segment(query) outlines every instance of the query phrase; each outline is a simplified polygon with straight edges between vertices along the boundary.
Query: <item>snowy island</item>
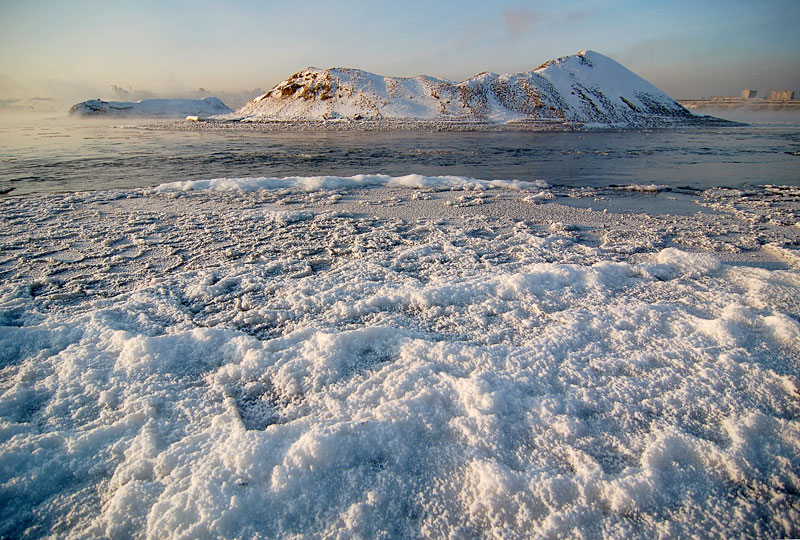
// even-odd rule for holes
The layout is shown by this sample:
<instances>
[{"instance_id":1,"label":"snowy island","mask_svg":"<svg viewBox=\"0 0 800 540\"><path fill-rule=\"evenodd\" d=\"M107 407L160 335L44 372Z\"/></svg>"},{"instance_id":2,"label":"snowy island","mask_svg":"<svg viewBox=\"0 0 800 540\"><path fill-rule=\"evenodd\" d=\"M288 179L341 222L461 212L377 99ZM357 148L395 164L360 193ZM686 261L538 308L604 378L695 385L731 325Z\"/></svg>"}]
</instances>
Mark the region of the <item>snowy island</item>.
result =
<instances>
[{"instance_id":1,"label":"snowy island","mask_svg":"<svg viewBox=\"0 0 800 540\"><path fill-rule=\"evenodd\" d=\"M202 99L149 99L133 102L104 101L99 99L88 100L74 105L70 109L70 114L85 116L109 116L173 118L185 117L189 115L200 116L211 116L234 112L217 97L207 97Z\"/></svg>"},{"instance_id":2,"label":"snowy island","mask_svg":"<svg viewBox=\"0 0 800 540\"><path fill-rule=\"evenodd\" d=\"M549 61L528 72L501 75L485 72L458 83L423 75L411 78L387 77L356 69L339 68L321 69L310 67L277 84L268 92L256 98L234 113L220 118L227 121L253 123L287 122L365 124L390 125L418 122L423 125L437 123L441 126L485 125L527 129L622 128L660 127L718 123L726 121L692 113L656 87L615 61L599 53L587 51Z\"/></svg>"}]
</instances>

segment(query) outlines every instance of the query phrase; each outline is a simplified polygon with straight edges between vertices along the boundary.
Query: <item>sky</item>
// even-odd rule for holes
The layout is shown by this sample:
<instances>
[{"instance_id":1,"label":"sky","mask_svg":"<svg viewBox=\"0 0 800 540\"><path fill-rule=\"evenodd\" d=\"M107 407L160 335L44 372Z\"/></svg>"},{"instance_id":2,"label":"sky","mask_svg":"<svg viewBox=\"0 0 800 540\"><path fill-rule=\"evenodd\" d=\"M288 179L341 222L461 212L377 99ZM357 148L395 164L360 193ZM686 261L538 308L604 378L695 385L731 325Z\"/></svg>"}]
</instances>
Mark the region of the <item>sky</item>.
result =
<instances>
[{"instance_id":1,"label":"sky","mask_svg":"<svg viewBox=\"0 0 800 540\"><path fill-rule=\"evenodd\" d=\"M266 89L305 67L352 67L391 76L429 75L460 81L486 70L499 73L528 71L550 59L590 49L614 58L676 99L720 95L737 95L745 87L758 90L761 97L771 89L800 90L800 1L756 0L669 0L555 1L419 0L231 1L227 2L187 1L0 0L0 99L46 97L77 101L93 98L115 99L130 91L130 96L181 97L199 89L232 92Z\"/></svg>"}]
</instances>

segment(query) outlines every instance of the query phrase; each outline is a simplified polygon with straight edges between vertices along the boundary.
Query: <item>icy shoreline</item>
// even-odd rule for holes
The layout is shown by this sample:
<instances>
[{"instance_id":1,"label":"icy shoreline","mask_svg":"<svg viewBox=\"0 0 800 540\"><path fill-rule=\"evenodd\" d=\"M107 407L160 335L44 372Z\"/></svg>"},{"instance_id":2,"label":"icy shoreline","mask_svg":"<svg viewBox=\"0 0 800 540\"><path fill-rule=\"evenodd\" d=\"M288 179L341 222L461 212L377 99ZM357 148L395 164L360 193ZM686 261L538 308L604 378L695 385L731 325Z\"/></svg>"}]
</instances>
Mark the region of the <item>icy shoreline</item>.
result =
<instances>
[{"instance_id":1,"label":"icy shoreline","mask_svg":"<svg viewBox=\"0 0 800 540\"><path fill-rule=\"evenodd\" d=\"M0 201L0 489L0 536L231 538L318 537L567 537L785 537L799 534L800 404L800 193L797 188L718 189L689 195L649 187L561 191L542 184L499 185L468 179L407 178L399 183L374 175L370 186L352 187L341 179L250 180L166 184L154 189L34 196ZM621 212L644 203L649 212Z\"/></svg>"},{"instance_id":2,"label":"icy shoreline","mask_svg":"<svg viewBox=\"0 0 800 540\"><path fill-rule=\"evenodd\" d=\"M698 116L678 123L666 119L662 121L654 118L649 124L633 127L626 125L593 125L574 122L547 120L522 120L502 123L464 120L365 119L359 120L338 119L332 120L234 120L207 118L194 121L155 122L142 127L146 129L188 131L275 132L329 132L414 131L473 132L547 132L621 130L664 129L693 129L705 127L733 127L744 124L709 116Z\"/></svg>"}]
</instances>

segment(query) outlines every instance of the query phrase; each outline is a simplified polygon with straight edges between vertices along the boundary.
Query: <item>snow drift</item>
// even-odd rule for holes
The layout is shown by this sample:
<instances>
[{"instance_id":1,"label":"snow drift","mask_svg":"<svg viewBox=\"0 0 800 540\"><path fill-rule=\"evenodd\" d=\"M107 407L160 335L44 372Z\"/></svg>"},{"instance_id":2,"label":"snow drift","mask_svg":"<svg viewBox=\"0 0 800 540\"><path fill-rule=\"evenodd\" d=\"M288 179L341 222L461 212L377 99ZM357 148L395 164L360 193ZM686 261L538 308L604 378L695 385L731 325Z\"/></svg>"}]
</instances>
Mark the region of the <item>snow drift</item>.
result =
<instances>
[{"instance_id":1,"label":"snow drift","mask_svg":"<svg viewBox=\"0 0 800 540\"><path fill-rule=\"evenodd\" d=\"M356 69L337 68L327 69L308 68L290 77L237 111L235 118L247 121L271 120L402 119L473 121L500 123L516 122L571 123L590 125L633 127L697 122L701 117L694 115L656 87L610 58L592 51L583 51L577 54L549 61L532 71L501 75L485 72L460 83L424 76L409 78L386 77Z\"/></svg>"},{"instance_id":2,"label":"snow drift","mask_svg":"<svg viewBox=\"0 0 800 540\"><path fill-rule=\"evenodd\" d=\"M90 100L79 103L70 108L70 114L86 116L106 115L113 116L177 117L183 117L189 115L208 116L232 113L231 109L218 98L214 97L207 97L199 100L183 99L150 99L133 102L104 101L99 99Z\"/></svg>"}]
</instances>

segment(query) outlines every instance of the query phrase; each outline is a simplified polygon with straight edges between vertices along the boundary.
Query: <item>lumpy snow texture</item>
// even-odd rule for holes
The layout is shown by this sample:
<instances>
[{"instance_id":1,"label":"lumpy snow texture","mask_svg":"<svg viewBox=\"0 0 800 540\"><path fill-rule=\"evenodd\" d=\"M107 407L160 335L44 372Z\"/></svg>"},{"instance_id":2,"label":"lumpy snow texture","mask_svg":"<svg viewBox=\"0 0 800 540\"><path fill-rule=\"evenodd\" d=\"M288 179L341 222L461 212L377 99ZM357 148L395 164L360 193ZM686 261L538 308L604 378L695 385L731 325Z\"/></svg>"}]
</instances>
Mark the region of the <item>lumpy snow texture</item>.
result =
<instances>
[{"instance_id":1,"label":"lumpy snow texture","mask_svg":"<svg viewBox=\"0 0 800 540\"><path fill-rule=\"evenodd\" d=\"M0 537L133 538L590 538L781 537L798 536L800 475L800 325L797 269L722 264L715 256L668 247L639 250L636 260L614 246L583 242L576 228L561 223L547 228L471 215L459 220L374 218L333 211L278 210L249 193L167 193L56 196L4 202L0 321Z\"/></svg>"}]
</instances>

